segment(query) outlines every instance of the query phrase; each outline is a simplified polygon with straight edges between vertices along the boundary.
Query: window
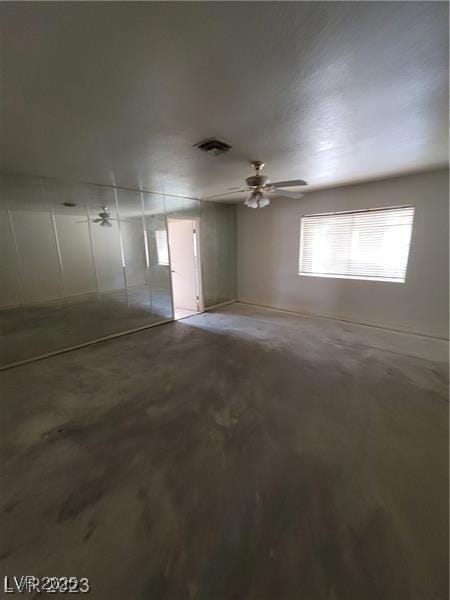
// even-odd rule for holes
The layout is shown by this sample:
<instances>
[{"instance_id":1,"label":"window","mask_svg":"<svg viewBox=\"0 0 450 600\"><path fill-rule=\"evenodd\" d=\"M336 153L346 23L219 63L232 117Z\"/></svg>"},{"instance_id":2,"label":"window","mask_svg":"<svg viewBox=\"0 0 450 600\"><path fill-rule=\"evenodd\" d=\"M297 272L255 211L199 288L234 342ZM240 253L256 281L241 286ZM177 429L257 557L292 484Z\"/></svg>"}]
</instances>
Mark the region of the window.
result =
<instances>
[{"instance_id":1,"label":"window","mask_svg":"<svg viewBox=\"0 0 450 600\"><path fill-rule=\"evenodd\" d=\"M157 250L158 265L163 266L169 266L169 261L168 246L167 231L164 229L155 230L155 234Z\"/></svg>"},{"instance_id":2,"label":"window","mask_svg":"<svg viewBox=\"0 0 450 600\"><path fill-rule=\"evenodd\" d=\"M393 207L350 212L330 213L304 216L301 220L300 230L299 275L309 276L401 282L405 282L414 214L414 207Z\"/></svg>"}]
</instances>

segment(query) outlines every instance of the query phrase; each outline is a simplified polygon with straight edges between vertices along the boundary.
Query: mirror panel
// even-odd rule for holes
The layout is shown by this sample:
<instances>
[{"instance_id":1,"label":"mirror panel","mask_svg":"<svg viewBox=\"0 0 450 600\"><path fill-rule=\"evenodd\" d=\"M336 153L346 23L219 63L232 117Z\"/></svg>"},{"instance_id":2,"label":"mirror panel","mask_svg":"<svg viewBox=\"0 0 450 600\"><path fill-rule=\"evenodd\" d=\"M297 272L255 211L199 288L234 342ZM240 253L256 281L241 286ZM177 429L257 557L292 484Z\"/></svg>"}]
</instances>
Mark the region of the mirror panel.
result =
<instances>
[{"instance_id":1,"label":"mirror panel","mask_svg":"<svg viewBox=\"0 0 450 600\"><path fill-rule=\"evenodd\" d=\"M149 268L149 279L152 307L152 311L162 319L173 319L173 313L170 266L170 260L168 244L165 200L163 195L143 193L144 216L147 245Z\"/></svg>"},{"instance_id":2,"label":"mirror panel","mask_svg":"<svg viewBox=\"0 0 450 600\"><path fill-rule=\"evenodd\" d=\"M0 368L9 365L164 321L173 319L172 293L167 223L170 218L195 220L199 223L202 279L205 307L235 299L235 207L166 195L20 175L1 174L0 180L0 328L2 339L0 350Z\"/></svg>"},{"instance_id":3,"label":"mirror panel","mask_svg":"<svg viewBox=\"0 0 450 600\"><path fill-rule=\"evenodd\" d=\"M173 318L169 265L159 265L154 231L166 228L164 196L145 195L139 192L32 177L3 175L0 179L1 284L0 299L0 321L2 340L0 355L0 367L12 364Z\"/></svg>"}]
</instances>

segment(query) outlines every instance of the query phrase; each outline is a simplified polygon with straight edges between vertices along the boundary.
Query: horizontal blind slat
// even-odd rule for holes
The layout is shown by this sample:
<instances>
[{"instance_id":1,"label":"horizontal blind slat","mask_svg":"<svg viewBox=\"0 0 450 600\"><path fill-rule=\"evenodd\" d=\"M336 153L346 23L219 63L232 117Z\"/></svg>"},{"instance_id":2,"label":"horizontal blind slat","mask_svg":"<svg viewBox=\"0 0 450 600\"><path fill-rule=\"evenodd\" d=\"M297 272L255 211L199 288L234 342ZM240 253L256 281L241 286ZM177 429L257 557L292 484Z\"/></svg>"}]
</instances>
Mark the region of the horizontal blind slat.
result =
<instances>
[{"instance_id":1,"label":"horizontal blind slat","mask_svg":"<svg viewBox=\"0 0 450 600\"><path fill-rule=\"evenodd\" d=\"M393 207L389 208L353 212L306 216L302 217L300 228L299 273L321 276L382 279L396 281L404 281L406 272L414 214L414 207Z\"/></svg>"}]
</instances>

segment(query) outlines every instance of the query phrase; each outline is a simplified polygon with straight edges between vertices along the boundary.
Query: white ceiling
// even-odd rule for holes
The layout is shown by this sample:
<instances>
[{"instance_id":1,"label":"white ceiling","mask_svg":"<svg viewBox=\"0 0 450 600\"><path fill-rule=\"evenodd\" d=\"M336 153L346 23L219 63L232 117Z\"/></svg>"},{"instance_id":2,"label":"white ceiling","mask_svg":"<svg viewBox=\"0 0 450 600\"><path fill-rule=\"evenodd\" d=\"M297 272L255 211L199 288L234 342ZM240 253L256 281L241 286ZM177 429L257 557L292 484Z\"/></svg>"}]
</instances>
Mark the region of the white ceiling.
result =
<instances>
[{"instance_id":1,"label":"white ceiling","mask_svg":"<svg viewBox=\"0 0 450 600\"><path fill-rule=\"evenodd\" d=\"M250 173L250 159L266 160L266 173L272 179L305 178L313 189L442 166L448 159L448 3L442 2L61 2L39 3L4 2L0 4L2 89L1 169L106 184L198 197L215 194L241 183ZM223 138L234 147L229 154L211 158L191 145L210 135Z\"/></svg>"}]
</instances>

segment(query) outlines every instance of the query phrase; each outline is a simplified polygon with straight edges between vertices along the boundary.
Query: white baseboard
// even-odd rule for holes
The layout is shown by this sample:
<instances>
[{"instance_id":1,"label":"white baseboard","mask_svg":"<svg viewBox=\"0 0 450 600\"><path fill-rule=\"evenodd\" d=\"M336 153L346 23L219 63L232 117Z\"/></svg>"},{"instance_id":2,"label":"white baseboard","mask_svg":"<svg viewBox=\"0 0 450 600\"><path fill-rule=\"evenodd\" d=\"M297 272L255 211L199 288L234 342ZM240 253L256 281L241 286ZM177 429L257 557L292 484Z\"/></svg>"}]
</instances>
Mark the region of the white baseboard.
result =
<instances>
[{"instance_id":1,"label":"white baseboard","mask_svg":"<svg viewBox=\"0 0 450 600\"><path fill-rule=\"evenodd\" d=\"M205 308L203 312L206 312L212 310L231 304L235 303L238 301L235 299L231 300L230 300Z\"/></svg>"},{"instance_id":2,"label":"white baseboard","mask_svg":"<svg viewBox=\"0 0 450 600\"><path fill-rule=\"evenodd\" d=\"M259 304L242 300L237 300L236 303L258 308L297 315L312 318L323 319L369 327L406 334L419 336L439 340L448 341L447 337L434 335L429 332L420 331L392 326L384 324L379 324L371 322L355 320L347 317L325 315L314 313L296 311L277 307Z\"/></svg>"}]
</instances>

